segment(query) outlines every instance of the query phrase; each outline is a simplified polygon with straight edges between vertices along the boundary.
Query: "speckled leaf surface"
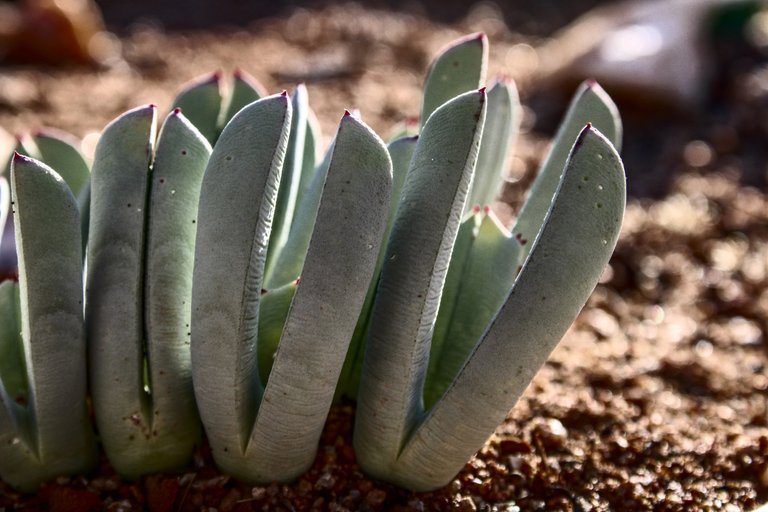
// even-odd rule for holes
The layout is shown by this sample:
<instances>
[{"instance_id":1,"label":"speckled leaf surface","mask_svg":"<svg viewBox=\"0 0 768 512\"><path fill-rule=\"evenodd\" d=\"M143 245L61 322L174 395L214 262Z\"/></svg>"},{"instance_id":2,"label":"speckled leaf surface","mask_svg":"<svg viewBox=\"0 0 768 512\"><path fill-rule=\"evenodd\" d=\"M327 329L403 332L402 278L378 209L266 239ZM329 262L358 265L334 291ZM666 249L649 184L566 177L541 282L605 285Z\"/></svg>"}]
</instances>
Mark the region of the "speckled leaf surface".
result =
<instances>
[{"instance_id":1,"label":"speckled leaf surface","mask_svg":"<svg viewBox=\"0 0 768 512\"><path fill-rule=\"evenodd\" d=\"M460 95L436 110L425 126L417 144L406 179L389 240L376 299L374 303L358 397L358 405L355 429L355 448L361 467L374 477L389 478L405 438L420 414L422 388L427 368L430 339L443 285L475 166L486 109L486 93L482 90Z\"/></svg>"},{"instance_id":2,"label":"speckled leaf surface","mask_svg":"<svg viewBox=\"0 0 768 512\"><path fill-rule=\"evenodd\" d=\"M82 302L82 259L78 208L69 188L57 173L38 161L17 155L13 160L11 178L19 269L18 320L20 324L26 373L29 377L25 404L9 403L7 394L3 393L3 406L0 415L0 474L5 481L22 489L32 490L43 481L62 474L73 474L89 470L96 462L96 448L86 409L86 362ZM15 290L4 289L5 293L15 295Z\"/></svg>"}]
</instances>

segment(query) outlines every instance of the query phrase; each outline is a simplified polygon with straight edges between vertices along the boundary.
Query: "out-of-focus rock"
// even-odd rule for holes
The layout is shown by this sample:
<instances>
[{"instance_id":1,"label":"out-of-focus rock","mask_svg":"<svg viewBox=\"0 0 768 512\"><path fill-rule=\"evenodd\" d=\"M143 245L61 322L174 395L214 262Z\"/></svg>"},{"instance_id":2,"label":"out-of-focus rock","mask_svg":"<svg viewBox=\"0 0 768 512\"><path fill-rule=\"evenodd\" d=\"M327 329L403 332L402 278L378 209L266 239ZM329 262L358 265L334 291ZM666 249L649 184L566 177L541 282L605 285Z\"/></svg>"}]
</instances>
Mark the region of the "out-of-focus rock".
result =
<instances>
[{"instance_id":1,"label":"out-of-focus rock","mask_svg":"<svg viewBox=\"0 0 768 512\"><path fill-rule=\"evenodd\" d=\"M675 107L680 110L694 109L705 97L713 71L713 60L709 45L710 29L714 20L726 9L734 6L758 3L744 0L635 0L593 10L580 18L539 49L541 66L538 79L561 88L570 88L587 78L594 78L613 95L643 106Z\"/></svg>"},{"instance_id":2,"label":"out-of-focus rock","mask_svg":"<svg viewBox=\"0 0 768 512\"><path fill-rule=\"evenodd\" d=\"M92 0L24 0L18 4L0 3L0 61L17 64L72 65L107 65L119 59L119 43L116 37L106 30L99 9Z\"/></svg>"}]
</instances>

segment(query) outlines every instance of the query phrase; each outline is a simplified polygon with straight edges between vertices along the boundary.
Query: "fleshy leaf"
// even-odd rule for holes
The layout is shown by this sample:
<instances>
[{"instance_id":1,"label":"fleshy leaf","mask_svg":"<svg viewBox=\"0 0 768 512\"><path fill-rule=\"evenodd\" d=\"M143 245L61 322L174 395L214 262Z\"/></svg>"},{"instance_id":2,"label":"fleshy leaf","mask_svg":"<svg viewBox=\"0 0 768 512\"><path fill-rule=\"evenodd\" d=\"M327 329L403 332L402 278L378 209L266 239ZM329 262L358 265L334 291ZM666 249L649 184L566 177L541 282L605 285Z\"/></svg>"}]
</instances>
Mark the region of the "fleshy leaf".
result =
<instances>
[{"instance_id":1,"label":"fleshy leaf","mask_svg":"<svg viewBox=\"0 0 768 512\"><path fill-rule=\"evenodd\" d=\"M421 127L425 125L429 117L437 108L458 95L481 87L484 81L488 55L488 43L486 35L479 33L456 40L446 47L432 63L425 83L421 116Z\"/></svg>"},{"instance_id":2,"label":"fleshy leaf","mask_svg":"<svg viewBox=\"0 0 768 512\"><path fill-rule=\"evenodd\" d=\"M508 155L516 138L521 116L518 94L513 82L509 81L498 81L488 90L488 113L486 117L475 176L465 211L469 211L475 206L483 207L487 205L492 205L498 193Z\"/></svg>"},{"instance_id":3,"label":"fleshy leaf","mask_svg":"<svg viewBox=\"0 0 768 512\"><path fill-rule=\"evenodd\" d=\"M501 224L488 207L481 213L475 214L472 224L460 229L459 240L466 231L471 231L468 247L462 247L466 252L465 258L458 258L456 268L452 258L436 324L430 356L430 366L424 396L427 409L440 398L452 381L506 298L516 277L522 253L520 243ZM454 257L460 247L458 239Z\"/></svg>"},{"instance_id":4,"label":"fleshy leaf","mask_svg":"<svg viewBox=\"0 0 768 512\"><path fill-rule=\"evenodd\" d=\"M171 104L172 108L180 108L186 117L208 141L211 145L215 144L219 134L219 119L222 108L221 77L221 72L216 72L194 80L183 86Z\"/></svg>"},{"instance_id":5,"label":"fleshy leaf","mask_svg":"<svg viewBox=\"0 0 768 512\"><path fill-rule=\"evenodd\" d=\"M78 198L90 179L90 167L87 160L80 150L78 140L66 133L48 130L43 130L34 136L34 142L40 157L35 157L54 169L64 180L69 186L74 196Z\"/></svg>"},{"instance_id":6,"label":"fleshy leaf","mask_svg":"<svg viewBox=\"0 0 768 512\"><path fill-rule=\"evenodd\" d=\"M18 317L21 327L21 340L10 340L11 344L23 344L23 355L30 380L27 385L26 403L17 403L4 387L0 409L0 475L5 482L24 490L33 490L42 482L56 476L80 473L90 470L96 462L96 447L86 408L86 354L82 307L82 262L79 214L75 200L66 184L57 173L40 162L17 154L13 161L11 174L17 252L19 261ZM15 303L15 290L4 288L4 293L11 294Z\"/></svg>"},{"instance_id":7,"label":"fleshy leaf","mask_svg":"<svg viewBox=\"0 0 768 512\"><path fill-rule=\"evenodd\" d=\"M238 112L224 129L213 151L203 179L198 214L192 301L192 361L193 379L198 407L215 460L222 471L234 475L250 474L246 450L263 390L259 380L257 353L258 317L267 247L291 121L291 106L287 95L274 95L254 102Z\"/></svg>"},{"instance_id":8,"label":"fleshy leaf","mask_svg":"<svg viewBox=\"0 0 768 512\"><path fill-rule=\"evenodd\" d=\"M486 109L486 93L481 89L460 95L437 109L424 127L411 162L388 244L381 277L371 319L359 391L354 440L356 454L363 469L374 478L390 478L403 443L420 415L424 379L426 375L430 340L450 257L457 234L476 161Z\"/></svg>"},{"instance_id":9,"label":"fleshy leaf","mask_svg":"<svg viewBox=\"0 0 768 512\"><path fill-rule=\"evenodd\" d=\"M307 123L308 104L306 88L303 84L299 84L291 98L293 115L291 125L291 130L280 182L280 187L277 199L267 255L266 282L268 287L285 284L272 281L271 276L274 272L274 268L279 259L280 254L287 242L297 207L297 201L302 174Z\"/></svg>"},{"instance_id":10,"label":"fleshy leaf","mask_svg":"<svg viewBox=\"0 0 768 512\"><path fill-rule=\"evenodd\" d=\"M416 135L395 140L388 145L388 150L392 160L393 172L392 194L388 214L388 218L378 258L375 272L368 290L362 312L355 329L339 383L337 397L345 396L354 399L357 395L365 348L365 340L370 320L370 316L384 261L386 246L386 242L389 238L394 221L396 212L411 160L418 140Z\"/></svg>"},{"instance_id":11,"label":"fleshy leaf","mask_svg":"<svg viewBox=\"0 0 768 512\"><path fill-rule=\"evenodd\" d=\"M222 115L218 121L219 131L244 107L266 96L263 86L253 77L249 74L241 70L236 70L233 75L232 89L225 107L221 109Z\"/></svg>"},{"instance_id":12,"label":"fleshy leaf","mask_svg":"<svg viewBox=\"0 0 768 512\"><path fill-rule=\"evenodd\" d=\"M258 353L259 371L261 383L265 386L274 361L275 356L289 310L299 282L298 279L278 288L264 292L261 298L260 304L258 336Z\"/></svg>"},{"instance_id":13,"label":"fleshy leaf","mask_svg":"<svg viewBox=\"0 0 768 512\"><path fill-rule=\"evenodd\" d=\"M289 312L248 448L252 461L245 479L263 482L294 480L310 467L315 458L317 447L351 337L375 267L390 202L392 173L390 158L382 141L364 123L346 114L341 121L310 245L299 285Z\"/></svg>"},{"instance_id":14,"label":"fleshy leaf","mask_svg":"<svg viewBox=\"0 0 768 512\"><path fill-rule=\"evenodd\" d=\"M395 467L387 476L390 482L420 491L436 489L448 483L502 421L568 328L593 290L611 255L619 234L625 203L625 178L620 159L609 141L589 126L579 136L568 161L550 211L522 269L502 307L444 395L422 418L404 442Z\"/></svg>"},{"instance_id":15,"label":"fleshy leaf","mask_svg":"<svg viewBox=\"0 0 768 512\"><path fill-rule=\"evenodd\" d=\"M145 330L145 275L147 198L150 192L150 171L156 127L156 107L152 105L128 111L113 121L104 129L97 146L92 171L92 197L89 229L86 314L89 349L89 372L95 418L105 451L116 470L125 476L135 479L140 473L133 463L143 452L144 445L137 435L147 441L151 436L152 406L149 391L144 389L144 368L148 342Z\"/></svg>"},{"instance_id":16,"label":"fleshy leaf","mask_svg":"<svg viewBox=\"0 0 768 512\"><path fill-rule=\"evenodd\" d=\"M551 205L574 142L586 124L590 123L606 137L619 152L622 133L621 121L616 107L612 100L598 84L592 81L586 81L578 89L560 126L547 156L530 190L529 195L520 212L512 231L513 235L530 242L536 237ZM524 258L528 253L534 244L528 243L524 248Z\"/></svg>"}]
</instances>

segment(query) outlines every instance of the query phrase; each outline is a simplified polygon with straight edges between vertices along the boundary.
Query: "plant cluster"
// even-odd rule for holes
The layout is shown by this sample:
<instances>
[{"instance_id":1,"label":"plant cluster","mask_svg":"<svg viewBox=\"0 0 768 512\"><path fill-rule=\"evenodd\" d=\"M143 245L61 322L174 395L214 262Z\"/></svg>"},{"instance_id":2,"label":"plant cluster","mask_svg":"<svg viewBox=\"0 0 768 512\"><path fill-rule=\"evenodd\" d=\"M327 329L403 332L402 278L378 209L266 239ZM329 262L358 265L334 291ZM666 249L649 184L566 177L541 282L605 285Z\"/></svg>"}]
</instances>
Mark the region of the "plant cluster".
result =
<instances>
[{"instance_id":1,"label":"plant cluster","mask_svg":"<svg viewBox=\"0 0 768 512\"><path fill-rule=\"evenodd\" d=\"M228 95L222 95L219 74L199 80L183 89L158 131L156 105L141 107L123 114L103 130L91 165L66 138L44 133L22 139L10 164L10 205L16 230L19 280L0 283L0 478L26 490L55 475L88 472L95 462L97 440L86 404L90 396L98 439L116 471L125 478L183 468L204 431L220 470L247 482L291 481L311 466L329 407L343 395L357 400L354 446L360 465L369 475L418 491L445 486L505 417L589 297L616 243L625 205L625 180L619 155L620 123L613 103L594 82L580 87L511 232L485 207L494 201L521 115L514 84L504 80L482 88L488 51L485 35L457 40L436 58L427 77L418 134L402 132L387 145L356 116L346 112L327 151L320 157L321 135L301 84L292 94L265 95L250 77L236 72ZM0 176L0 201L9 202L8 186Z\"/></svg>"}]
</instances>

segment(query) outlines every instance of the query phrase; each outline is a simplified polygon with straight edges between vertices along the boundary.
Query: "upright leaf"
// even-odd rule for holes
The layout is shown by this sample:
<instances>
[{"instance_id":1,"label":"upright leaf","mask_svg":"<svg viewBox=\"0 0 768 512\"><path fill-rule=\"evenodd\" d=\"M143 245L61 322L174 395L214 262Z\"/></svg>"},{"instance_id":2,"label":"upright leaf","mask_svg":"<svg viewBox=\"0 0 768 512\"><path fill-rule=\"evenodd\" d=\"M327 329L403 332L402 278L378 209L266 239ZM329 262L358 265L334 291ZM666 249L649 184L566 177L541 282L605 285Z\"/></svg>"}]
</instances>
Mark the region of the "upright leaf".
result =
<instances>
[{"instance_id":1,"label":"upright leaf","mask_svg":"<svg viewBox=\"0 0 768 512\"><path fill-rule=\"evenodd\" d=\"M507 157L514 143L520 122L521 116L518 94L513 82L501 80L494 84L488 92L488 110L483 133L475 176L466 209L467 213L475 206L482 207L493 203L499 191L499 186L504 174Z\"/></svg>"},{"instance_id":2,"label":"upright leaf","mask_svg":"<svg viewBox=\"0 0 768 512\"><path fill-rule=\"evenodd\" d=\"M482 213L476 213L471 232L465 258L459 258L454 268L454 256L452 258L436 323L430 359L430 366L425 391L425 405L428 409L440 398L452 381L506 298L514 281L521 263L521 245L501 224L487 206ZM459 237L469 227L461 227ZM452 293L447 293L450 287Z\"/></svg>"},{"instance_id":3,"label":"upright leaf","mask_svg":"<svg viewBox=\"0 0 768 512\"><path fill-rule=\"evenodd\" d=\"M150 191L150 168L154 149L156 108L151 105L129 111L110 123L103 132L96 149L92 173L92 193L88 251L88 268L86 290L86 313L89 349L89 373L95 418L106 453L119 473L132 477L137 477L139 469L133 463L143 452L144 442L152 438L152 401L149 387L145 387L145 371L148 337L145 327L145 264L147 233L147 201Z\"/></svg>"},{"instance_id":4,"label":"upright leaf","mask_svg":"<svg viewBox=\"0 0 768 512\"><path fill-rule=\"evenodd\" d=\"M412 159L388 244L377 296L374 304L359 391L355 431L355 449L363 469L376 478L389 478L403 443L420 415L424 379L426 375L431 334L450 258L474 171L486 109L485 89L459 95L435 111L425 126Z\"/></svg>"},{"instance_id":5,"label":"upright leaf","mask_svg":"<svg viewBox=\"0 0 768 512\"><path fill-rule=\"evenodd\" d=\"M223 129L230 120L244 107L266 96L263 86L253 77L244 71L238 69L233 72L233 78L232 89L225 106L221 109L221 116L218 122L219 132Z\"/></svg>"},{"instance_id":6,"label":"upright leaf","mask_svg":"<svg viewBox=\"0 0 768 512\"><path fill-rule=\"evenodd\" d=\"M298 288L289 312L248 448L252 458L246 479L263 482L294 480L309 468L315 458L317 447L351 337L374 270L390 200L392 174L390 158L383 143L364 123L346 114L341 121L315 227Z\"/></svg>"},{"instance_id":7,"label":"upright leaf","mask_svg":"<svg viewBox=\"0 0 768 512\"><path fill-rule=\"evenodd\" d=\"M74 197L59 175L42 163L16 154L11 174L17 252L19 257L19 287L17 304L15 285L3 285L4 303L2 314L11 321L10 313L18 303L17 318L21 327L21 339L3 339L2 345L18 347L22 345L26 369L16 368L16 385L23 386L22 372L29 376L26 394L22 403L16 402L11 390L5 387L9 381L4 375L0 421L0 476L5 481L24 490L34 490L41 482L60 475L81 473L90 470L96 462L96 448L86 409L85 344L82 307L82 263L79 214Z\"/></svg>"},{"instance_id":8,"label":"upright leaf","mask_svg":"<svg viewBox=\"0 0 768 512\"><path fill-rule=\"evenodd\" d=\"M590 123L606 137L620 151L622 130L621 123L617 108L611 99L599 85L593 81L586 81L578 89L560 126L547 156L530 190L529 195L520 212L512 231L517 238L530 242L524 246L524 259L533 246L532 241L538 233L553 200L574 141L586 124Z\"/></svg>"},{"instance_id":9,"label":"upright leaf","mask_svg":"<svg viewBox=\"0 0 768 512\"><path fill-rule=\"evenodd\" d=\"M219 119L222 108L221 73L217 71L211 74L192 81L185 85L172 102L172 108L179 108L183 111L186 118L195 126L211 145L215 144L219 134Z\"/></svg>"},{"instance_id":10,"label":"upright leaf","mask_svg":"<svg viewBox=\"0 0 768 512\"><path fill-rule=\"evenodd\" d=\"M486 35L479 33L456 40L443 50L433 62L428 73L424 89L421 117L421 125L423 129L429 117L437 108L458 95L481 87L484 81L487 64L488 52L488 43Z\"/></svg>"},{"instance_id":11,"label":"upright leaf","mask_svg":"<svg viewBox=\"0 0 768 512\"><path fill-rule=\"evenodd\" d=\"M259 380L257 354L258 314L269 235L291 121L291 106L287 95L277 95L264 98L242 109L224 129L215 147L204 175L199 204L192 301L192 359L193 379L198 407L215 460L223 471L237 475L247 472L245 454L263 390Z\"/></svg>"},{"instance_id":12,"label":"upright leaf","mask_svg":"<svg viewBox=\"0 0 768 512\"><path fill-rule=\"evenodd\" d=\"M375 271L369 287L361 314L352 337L340 379L337 397L344 396L354 399L357 395L365 350L365 341L370 320L370 316L378 285L385 257L386 247L393 225L397 208L410 164L418 140L418 136L410 136L395 140L388 145L388 151L392 160L393 175L392 192L388 213L387 222L379 252Z\"/></svg>"},{"instance_id":13,"label":"upright leaf","mask_svg":"<svg viewBox=\"0 0 768 512\"><path fill-rule=\"evenodd\" d=\"M273 285L271 277L280 254L287 242L297 207L297 201L302 174L302 170L307 123L308 102L306 88L303 84L299 84L291 98L293 113L290 136L286 153L275 210L267 257L266 281L269 287ZM281 285L286 283L277 283Z\"/></svg>"},{"instance_id":14,"label":"upright leaf","mask_svg":"<svg viewBox=\"0 0 768 512\"><path fill-rule=\"evenodd\" d=\"M618 237L625 204L625 179L620 159L609 141L592 128L585 128L577 139L548 214L525 263L502 307L446 392L405 439L394 469L387 475L388 481L419 491L435 489L447 484L502 421L568 328L593 290L610 257Z\"/></svg>"},{"instance_id":15,"label":"upright leaf","mask_svg":"<svg viewBox=\"0 0 768 512\"><path fill-rule=\"evenodd\" d=\"M86 158L79 149L79 141L70 135L62 132L47 130L43 130L34 135L34 141L42 162L51 167L60 175L69 186L74 196L78 198L86 186L90 178L90 166Z\"/></svg>"}]
</instances>

